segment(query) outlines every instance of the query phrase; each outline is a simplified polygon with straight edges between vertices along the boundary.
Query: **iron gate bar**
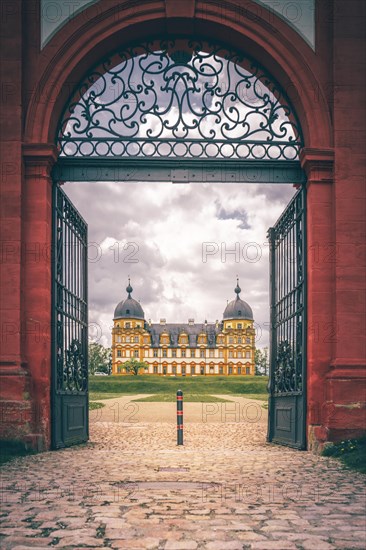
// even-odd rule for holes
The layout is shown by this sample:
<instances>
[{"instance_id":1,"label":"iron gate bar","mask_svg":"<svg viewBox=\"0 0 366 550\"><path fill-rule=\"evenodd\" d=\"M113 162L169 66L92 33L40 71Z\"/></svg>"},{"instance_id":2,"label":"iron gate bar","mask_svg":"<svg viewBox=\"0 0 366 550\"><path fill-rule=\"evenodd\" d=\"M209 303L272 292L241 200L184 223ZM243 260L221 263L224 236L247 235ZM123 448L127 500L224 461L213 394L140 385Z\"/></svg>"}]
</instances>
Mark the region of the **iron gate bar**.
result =
<instances>
[{"instance_id":1,"label":"iron gate bar","mask_svg":"<svg viewBox=\"0 0 366 550\"><path fill-rule=\"evenodd\" d=\"M100 158L59 157L53 171L53 177L55 181L63 182L68 181L113 181L117 182L130 181L146 181L161 182L165 181L190 182L222 182L275 183L302 184L306 182L306 176L299 161L241 161L230 159L153 159L139 158L133 159L110 157Z\"/></svg>"},{"instance_id":2,"label":"iron gate bar","mask_svg":"<svg viewBox=\"0 0 366 550\"><path fill-rule=\"evenodd\" d=\"M269 229L268 236L270 243L270 297L271 301L270 318L271 323L269 395L269 420L267 440L301 449L306 449L306 189L303 185L293 198L275 225Z\"/></svg>"},{"instance_id":3,"label":"iron gate bar","mask_svg":"<svg viewBox=\"0 0 366 550\"><path fill-rule=\"evenodd\" d=\"M87 224L58 185L53 184L53 226L52 291L52 385L51 389L52 411L52 448L59 448L86 441L88 437L88 319L87 292Z\"/></svg>"}]
</instances>

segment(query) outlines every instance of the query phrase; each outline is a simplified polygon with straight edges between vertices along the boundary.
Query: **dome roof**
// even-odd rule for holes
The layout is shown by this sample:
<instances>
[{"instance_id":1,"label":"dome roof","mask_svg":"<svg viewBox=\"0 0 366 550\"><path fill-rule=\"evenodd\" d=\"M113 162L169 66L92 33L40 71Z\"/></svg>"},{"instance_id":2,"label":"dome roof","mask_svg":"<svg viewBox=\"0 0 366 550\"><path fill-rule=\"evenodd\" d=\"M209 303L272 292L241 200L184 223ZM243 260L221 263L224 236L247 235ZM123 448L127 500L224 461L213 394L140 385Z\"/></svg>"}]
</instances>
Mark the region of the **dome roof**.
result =
<instances>
[{"instance_id":1,"label":"dome roof","mask_svg":"<svg viewBox=\"0 0 366 550\"><path fill-rule=\"evenodd\" d=\"M241 289L238 283L235 289L235 293L238 295L235 299L228 303L225 309L223 316L223 320L236 319L240 319L240 318L249 320L253 320L253 313L251 307L246 302L242 300L239 296Z\"/></svg>"},{"instance_id":2,"label":"dome roof","mask_svg":"<svg viewBox=\"0 0 366 550\"><path fill-rule=\"evenodd\" d=\"M126 289L128 296L127 298L119 303L115 309L114 315L114 319L123 318L135 318L144 320L144 312L139 302L132 298L131 295L133 288L131 287L130 280Z\"/></svg>"}]
</instances>

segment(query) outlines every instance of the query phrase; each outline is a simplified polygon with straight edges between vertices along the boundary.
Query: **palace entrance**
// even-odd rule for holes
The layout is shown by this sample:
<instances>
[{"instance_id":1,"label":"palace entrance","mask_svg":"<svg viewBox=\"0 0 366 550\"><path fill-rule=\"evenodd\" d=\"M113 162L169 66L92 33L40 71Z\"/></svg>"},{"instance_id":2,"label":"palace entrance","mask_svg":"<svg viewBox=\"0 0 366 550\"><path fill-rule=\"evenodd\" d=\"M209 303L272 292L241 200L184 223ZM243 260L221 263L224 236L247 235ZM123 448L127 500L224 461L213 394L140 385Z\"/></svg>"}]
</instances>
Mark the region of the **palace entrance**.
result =
<instances>
[{"instance_id":1,"label":"palace entrance","mask_svg":"<svg viewBox=\"0 0 366 550\"><path fill-rule=\"evenodd\" d=\"M85 441L88 437L88 387L87 346L88 342L87 261L87 225L60 187L60 181L132 181L280 183L297 184L297 193L268 235L271 249L271 361L269 391L269 423L268 440L302 449L306 447L305 419L306 415L306 258L305 225L306 212L305 177L299 159L303 138L298 118L287 96L272 76L252 58L223 44L182 37L161 39L129 46L104 59L90 71L72 93L58 126L57 141L59 156L53 171L53 244L54 248L52 310L53 315L52 388L52 443L54 449Z\"/></svg>"}]
</instances>

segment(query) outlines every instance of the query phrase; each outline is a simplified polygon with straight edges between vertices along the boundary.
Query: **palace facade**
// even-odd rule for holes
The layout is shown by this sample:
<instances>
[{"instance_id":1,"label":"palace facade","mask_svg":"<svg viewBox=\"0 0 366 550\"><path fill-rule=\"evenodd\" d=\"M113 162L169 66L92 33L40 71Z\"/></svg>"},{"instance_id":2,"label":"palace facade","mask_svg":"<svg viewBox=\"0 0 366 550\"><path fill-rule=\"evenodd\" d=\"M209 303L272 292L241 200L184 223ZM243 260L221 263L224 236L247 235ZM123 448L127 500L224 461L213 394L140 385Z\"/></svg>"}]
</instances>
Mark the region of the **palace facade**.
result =
<instances>
[{"instance_id":1,"label":"palace facade","mask_svg":"<svg viewBox=\"0 0 366 550\"><path fill-rule=\"evenodd\" d=\"M129 374L124 365L133 358L147 364L146 374L165 375L255 375L254 359L255 345L255 333L252 308L240 298L239 281L235 289L236 298L227 304L221 322L209 323L195 323L193 318L186 323L167 323L165 319L161 319L159 324L146 321L144 312L139 302L132 298L132 288L129 281L127 288L127 298L118 304L114 313L112 336L112 375Z\"/></svg>"}]
</instances>

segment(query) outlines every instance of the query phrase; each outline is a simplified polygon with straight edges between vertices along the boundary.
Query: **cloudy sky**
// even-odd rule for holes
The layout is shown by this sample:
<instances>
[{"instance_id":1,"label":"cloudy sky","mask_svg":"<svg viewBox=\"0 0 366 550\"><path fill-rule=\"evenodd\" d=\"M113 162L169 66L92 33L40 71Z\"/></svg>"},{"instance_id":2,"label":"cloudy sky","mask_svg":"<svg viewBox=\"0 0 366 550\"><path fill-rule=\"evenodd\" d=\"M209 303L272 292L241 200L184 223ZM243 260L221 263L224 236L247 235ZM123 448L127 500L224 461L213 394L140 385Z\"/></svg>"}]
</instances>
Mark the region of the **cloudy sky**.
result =
<instances>
[{"instance_id":1,"label":"cloudy sky","mask_svg":"<svg viewBox=\"0 0 366 550\"><path fill-rule=\"evenodd\" d=\"M145 318L157 322L163 317L169 322L187 322L188 318L194 318L196 322L221 320L227 301L233 299L238 274L242 290L241 297L252 306L257 330L257 347L268 346L269 298L269 262L266 235L268 227L274 224L296 190L290 185L219 183L202 183L180 184L164 183L103 182L99 183L65 183L64 189L89 225L89 316L91 338L110 346L110 334L114 309L119 301L125 299L128 274L134 290L133 297L140 301L145 313Z\"/></svg>"},{"instance_id":2,"label":"cloudy sky","mask_svg":"<svg viewBox=\"0 0 366 550\"><path fill-rule=\"evenodd\" d=\"M241 296L253 309L257 332L257 347L268 346L269 312L269 249L266 237L268 228L274 224L296 190L290 185L280 185L231 183L178 183L131 182L67 183L64 189L89 225L89 292L91 336L105 345L109 345L114 310L118 302L125 299L129 275L134 290L133 297L140 300L147 319L157 322L163 317L169 322L187 322L190 317L199 322L221 320L228 300L235 299L234 289L238 275L242 292ZM276 138L288 143L295 134L287 116L287 111L271 91L245 68L223 58L203 45L203 52L194 55L188 64L176 64L169 53L158 50L120 62L91 86L71 113L65 128L66 135L84 139L83 148L91 148L91 135L96 143L101 138L114 141L118 147L128 136L145 141L144 155L159 155L148 151L152 138L163 137L172 142L184 138L196 140L195 146L202 142L211 147L215 140L226 142L234 137L243 148L245 139L258 141ZM178 153L160 152L163 156L199 156L204 153ZM66 143L62 154L73 155L74 144ZM245 154L237 149L235 155L245 158ZM123 149L114 155L127 156ZM80 150L76 155L93 154ZM223 153L219 153L229 157L234 153Z\"/></svg>"}]
</instances>

